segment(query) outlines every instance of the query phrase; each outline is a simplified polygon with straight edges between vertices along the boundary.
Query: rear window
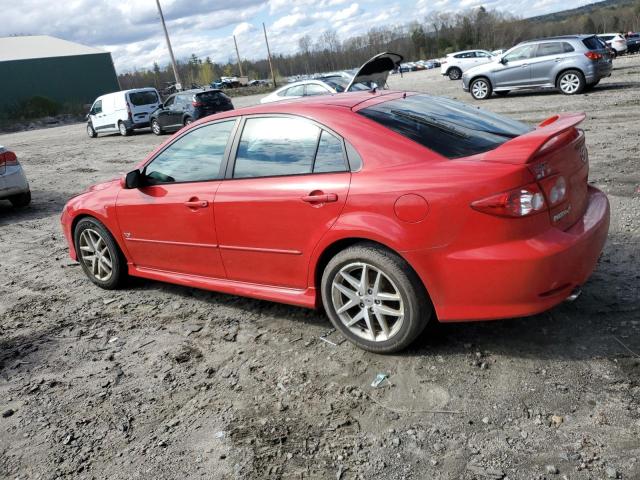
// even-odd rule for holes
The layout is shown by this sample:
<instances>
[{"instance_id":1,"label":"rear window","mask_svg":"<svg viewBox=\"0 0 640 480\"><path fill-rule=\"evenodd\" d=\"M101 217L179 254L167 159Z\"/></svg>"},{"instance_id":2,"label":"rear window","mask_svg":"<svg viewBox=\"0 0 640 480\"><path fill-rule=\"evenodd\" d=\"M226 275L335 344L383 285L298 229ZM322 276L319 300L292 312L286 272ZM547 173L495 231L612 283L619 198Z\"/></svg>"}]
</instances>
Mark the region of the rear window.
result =
<instances>
[{"instance_id":1,"label":"rear window","mask_svg":"<svg viewBox=\"0 0 640 480\"><path fill-rule=\"evenodd\" d=\"M130 102L135 106L147 105L157 103L159 102L156 92L152 91L144 91L140 92L132 92L128 94Z\"/></svg>"},{"instance_id":2,"label":"rear window","mask_svg":"<svg viewBox=\"0 0 640 480\"><path fill-rule=\"evenodd\" d=\"M582 40L583 44L590 50L598 50L603 48L603 46L600 40L595 36L591 36L593 37L589 37Z\"/></svg>"},{"instance_id":3,"label":"rear window","mask_svg":"<svg viewBox=\"0 0 640 480\"><path fill-rule=\"evenodd\" d=\"M427 95L415 95L382 103L360 110L358 113L448 158L453 159L481 153L494 149L509 140L532 130L528 125L485 111L470 107L462 103L444 98Z\"/></svg>"},{"instance_id":4,"label":"rear window","mask_svg":"<svg viewBox=\"0 0 640 480\"><path fill-rule=\"evenodd\" d=\"M222 101L226 96L220 92L212 91L207 92L203 92L196 95L198 101L205 103L213 103Z\"/></svg>"}]
</instances>

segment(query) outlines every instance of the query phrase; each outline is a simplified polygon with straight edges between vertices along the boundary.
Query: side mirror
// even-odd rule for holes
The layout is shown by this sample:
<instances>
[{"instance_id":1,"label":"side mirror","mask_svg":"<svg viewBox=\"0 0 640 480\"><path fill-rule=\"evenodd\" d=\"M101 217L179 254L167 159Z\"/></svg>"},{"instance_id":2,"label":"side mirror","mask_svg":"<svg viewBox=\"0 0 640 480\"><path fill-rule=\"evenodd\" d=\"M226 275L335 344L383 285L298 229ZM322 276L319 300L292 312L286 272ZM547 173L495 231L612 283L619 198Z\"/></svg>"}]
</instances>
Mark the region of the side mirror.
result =
<instances>
[{"instance_id":1,"label":"side mirror","mask_svg":"<svg viewBox=\"0 0 640 480\"><path fill-rule=\"evenodd\" d=\"M505 65L509 62L508 61L505 57L501 57L499 60L500 63L504 65Z\"/></svg>"},{"instance_id":2,"label":"side mirror","mask_svg":"<svg viewBox=\"0 0 640 480\"><path fill-rule=\"evenodd\" d=\"M127 189L135 189L140 187L142 182L142 175L140 170L134 170L126 174L123 187Z\"/></svg>"}]
</instances>

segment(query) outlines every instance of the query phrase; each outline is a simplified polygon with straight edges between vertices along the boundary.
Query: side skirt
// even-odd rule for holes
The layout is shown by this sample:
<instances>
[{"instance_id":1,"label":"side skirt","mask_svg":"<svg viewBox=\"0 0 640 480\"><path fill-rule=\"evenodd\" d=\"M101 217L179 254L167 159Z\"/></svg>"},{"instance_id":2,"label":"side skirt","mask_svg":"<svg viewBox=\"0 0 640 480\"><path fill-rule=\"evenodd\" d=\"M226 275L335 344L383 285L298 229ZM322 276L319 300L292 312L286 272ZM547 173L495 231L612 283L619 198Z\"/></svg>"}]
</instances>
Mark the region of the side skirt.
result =
<instances>
[{"instance_id":1,"label":"side skirt","mask_svg":"<svg viewBox=\"0 0 640 480\"><path fill-rule=\"evenodd\" d=\"M129 264L129 275L196 288L226 293L241 296L254 298L309 308L314 308L318 307L316 289L312 287L305 289L297 289L255 284L225 279L219 279L140 267Z\"/></svg>"}]
</instances>

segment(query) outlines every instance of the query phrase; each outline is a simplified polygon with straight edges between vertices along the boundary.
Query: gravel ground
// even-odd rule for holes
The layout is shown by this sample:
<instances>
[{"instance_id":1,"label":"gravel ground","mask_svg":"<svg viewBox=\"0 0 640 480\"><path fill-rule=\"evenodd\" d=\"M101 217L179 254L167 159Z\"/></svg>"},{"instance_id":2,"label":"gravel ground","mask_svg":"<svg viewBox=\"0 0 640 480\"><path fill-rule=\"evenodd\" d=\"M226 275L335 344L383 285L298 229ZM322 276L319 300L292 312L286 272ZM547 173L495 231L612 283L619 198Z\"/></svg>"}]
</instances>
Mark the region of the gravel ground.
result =
<instances>
[{"instance_id":1,"label":"gravel ground","mask_svg":"<svg viewBox=\"0 0 640 480\"><path fill-rule=\"evenodd\" d=\"M534 123L560 111L586 111L592 182L608 193L613 208L610 238L596 271L578 301L531 318L468 324L431 325L414 348L393 357L370 354L343 342L335 347L318 339L331 328L322 314L293 307L147 281L134 281L128 289L109 293L94 286L68 257L58 218L66 199L90 185L127 170L163 139L144 131L126 138L115 135L89 140L80 124L0 136L0 143L15 149L31 181L33 206L16 212L0 201L0 478L221 479L373 479L640 479L640 139L640 55L616 59L613 75L591 93L570 98L556 93L516 94L483 102L482 107ZM458 83L442 78L436 70L391 77L390 86L449 96L477 105ZM369 386L379 371L390 375L379 389ZM237 107L257 101L256 97L234 98Z\"/></svg>"}]
</instances>

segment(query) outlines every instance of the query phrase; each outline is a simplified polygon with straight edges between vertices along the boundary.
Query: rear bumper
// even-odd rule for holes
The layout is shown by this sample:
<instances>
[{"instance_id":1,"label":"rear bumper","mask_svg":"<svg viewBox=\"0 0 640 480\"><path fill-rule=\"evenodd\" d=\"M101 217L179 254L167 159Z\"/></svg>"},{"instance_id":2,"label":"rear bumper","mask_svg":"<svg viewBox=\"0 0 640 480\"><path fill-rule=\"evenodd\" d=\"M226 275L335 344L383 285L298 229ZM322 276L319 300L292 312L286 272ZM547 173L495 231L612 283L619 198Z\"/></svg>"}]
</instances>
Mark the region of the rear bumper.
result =
<instances>
[{"instance_id":1,"label":"rear bumper","mask_svg":"<svg viewBox=\"0 0 640 480\"><path fill-rule=\"evenodd\" d=\"M590 186L588 206L582 218L567 231L551 228L537 237L469 250L432 252L426 251L404 252L405 258L412 264L427 286L439 320L444 322L482 320L528 316L542 312L560 303L568 297L576 287L582 285L590 276L604 247L609 229L609 203L604 193Z\"/></svg>"},{"instance_id":2,"label":"rear bumper","mask_svg":"<svg viewBox=\"0 0 640 480\"><path fill-rule=\"evenodd\" d=\"M28 192L30 189L27 179L21 166L17 165L18 166L12 166L6 167L5 172L0 177L0 199L4 199L11 196Z\"/></svg>"}]
</instances>

